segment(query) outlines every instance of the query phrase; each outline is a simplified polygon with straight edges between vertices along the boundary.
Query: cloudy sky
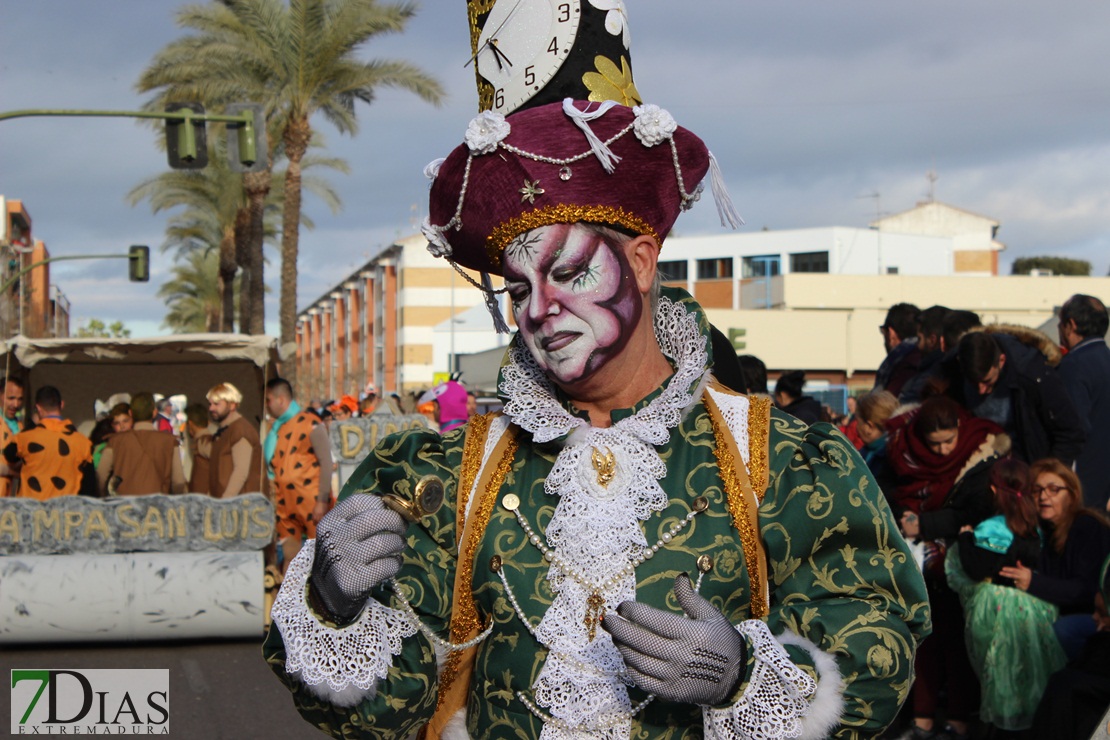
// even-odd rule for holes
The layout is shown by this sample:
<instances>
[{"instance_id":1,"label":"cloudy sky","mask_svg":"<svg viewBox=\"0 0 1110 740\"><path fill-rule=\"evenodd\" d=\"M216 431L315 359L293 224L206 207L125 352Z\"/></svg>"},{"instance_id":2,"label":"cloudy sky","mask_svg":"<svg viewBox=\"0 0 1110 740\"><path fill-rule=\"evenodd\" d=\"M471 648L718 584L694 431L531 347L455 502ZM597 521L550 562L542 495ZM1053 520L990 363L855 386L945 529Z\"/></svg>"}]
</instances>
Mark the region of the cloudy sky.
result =
<instances>
[{"instance_id":1,"label":"cloudy sky","mask_svg":"<svg viewBox=\"0 0 1110 740\"><path fill-rule=\"evenodd\" d=\"M751 229L868 224L879 207L884 214L907 210L930 192L926 172L936 168L935 198L999 220L1004 272L1015 257L1048 253L1091 260L1098 276L1110 267L1110 56L1110 3L1059 3L1031 0L892 2L888 0L798 0L758 3L729 0L628 0L636 83L647 101L657 103L706 140L721 164L734 200ZM302 233L299 306L308 304L392 239L414 232L425 212L424 165L457 145L476 107L463 0L425 0L405 35L378 40L363 56L408 59L440 79L451 97L437 109L403 93L384 90L373 105L359 109L360 132L349 139L317 120L332 153L350 162L352 174L332 176L346 207L336 216L309 195L304 208L318 226ZM126 205L125 194L137 183L167 169L153 131L126 119L27 118L0 122L0 195L23 200L33 219L33 232L55 255L124 252L129 244L161 245L166 217ZM171 0L0 0L0 108L137 109L145 99L133 90L142 69L162 46L180 35ZM170 267L169 257L156 252L149 286L127 284L123 261L60 263L52 275L73 305L74 319L122 320L139 335L156 334L165 308L154 293ZM687 235L719 232L713 205L705 201L678 222L677 233ZM268 329L276 333L277 258L271 253Z\"/></svg>"}]
</instances>

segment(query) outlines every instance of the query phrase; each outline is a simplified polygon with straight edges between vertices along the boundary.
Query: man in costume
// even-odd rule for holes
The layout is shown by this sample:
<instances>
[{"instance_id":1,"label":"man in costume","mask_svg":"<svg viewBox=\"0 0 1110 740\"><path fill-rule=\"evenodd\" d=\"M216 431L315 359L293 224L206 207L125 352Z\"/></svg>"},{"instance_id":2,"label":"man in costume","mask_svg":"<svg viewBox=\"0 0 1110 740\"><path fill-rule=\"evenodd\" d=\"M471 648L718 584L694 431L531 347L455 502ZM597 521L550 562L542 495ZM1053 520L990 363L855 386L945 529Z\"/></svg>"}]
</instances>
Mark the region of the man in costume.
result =
<instances>
[{"instance_id":1,"label":"man in costume","mask_svg":"<svg viewBox=\"0 0 1110 740\"><path fill-rule=\"evenodd\" d=\"M716 382L706 316L684 291L657 288L659 246L680 212L696 202L712 160L703 143L658 107L566 100L503 115L487 111L472 121L462 146L427 169L433 183L426 233L431 249L483 289L497 322L499 293L506 292L519 330L505 357L498 384L504 413L475 416L464 428L440 436L420 428L389 437L363 462L286 575L263 652L309 722L337 737L404 737L424 727L424 737L543 738L855 737L876 735L894 717L911 684L914 650L929 628L924 584L874 481L850 444L827 423L808 427L771 408L768 398L739 395ZM475 58L507 56L522 73L527 69L513 45L474 39ZM509 2L498 29L531 12ZM583 2L581 14L599 12L620 39L621 21ZM730 205L717 186L718 209L736 223ZM506 287L494 290L490 274L503 276Z\"/></svg>"},{"instance_id":2,"label":"man in costume","mask_svg":"<svg viewBox=\"0 0 1110 740\"><path fill-rule=\"evenodd\" d=\"M623 161L609 177L561 103L500 118L485 114L471 128L485 130L442 163L432 191L433 247L459 265L504 275L519 331L501 372L504 415L476 417L465 429L441 438L420 429L389 438L355 471L339 506L319 525L317 541L294 561L274 609L267 653L309 720L340 736L403 736L430 721L439 732L453 719L475 736L557 737L578 732L590 737L693 736L742 737L758 728L778 736L875 733L891 720L910 685L912 655L928 621L923 584L874 482L850 444L827 425L804 426L752 399L714 385L705 316L686 294L668 289L653 301L658 241L675 219L710 165L704 145L655 108L612 107L591 123L598 140L628 131L610 147ZM446 493L445 505L408 527L388 506L407 498L422 507L430 489ZM535 203L504 197L503 188L523 180L549 185ZM584 150L565 189L548 159L563 161ZM494 187L466 189L464 172Z\"/></svg>"},{"instance_id":3,"label":"man in costume","mask_svg":"<svg viewBox=\"0 0 1110 740\"><path fill-rule=\"evenodd\" d=\"M34 426L17 434L3 450L7 464L21 476L17 496L45 501L58 496L83 494L96 495L96 478L92 463L92 445L88 438L78 432L72 422L62 416L64 403L59 390L52 386L43 386L35 392L34 404L38 421Z\"/></svg>"},{"instance_id":4,"label":"man in costume","mask_svg":"<svg viewBox=\"0 0 1110 740\"><path fill-rule=\"evenodd\" d=\"M130 495L184 493L186 485L181 458L176 439L159 431L155 426L155 402L152 393L140 392L133 397L129 406L133 427L111 435L97 465L98 486L102 494Z\"/></svg>"},{"instance_id":5,"label":"man in costume","mask_svg":"<svg viewBox=\"0 0 1110 740\"><path fill-rule=\"evenodd\" d=\"M185 408L186 419L184 433L188 441L188 447L191 460L191 468L187 487L189 492L208 494L210 483L210 470L209 459L211 452L213 433L211 428L211 419L207 407L201 403L192 403Z\"/></svg>"},{"instance_id":6,"label":"man in costume","mask_svg":"<svg viewBox=\"0 0 1110 740\"><path fill-rule=\"evenodd\" d=\"M258 430L237 411L242 399L242 393L231 383L222 383L213 387L206 395L209 405L209 416L219 427L213 436L209 458L209 494L216 498L230 498L240 494L261 491L262 453Z\"/></svg>"},{"instance_id":7,"label":"man in costume","mask_svg":"<svg viewBox=\"0 0 1110 740\"><path fill-rule=\"evenodd\" d=\"M265 404L272 421L264 442L263 451L276 502L278 541L283 550L285 568L300 551L303 538L313 539L316 535L316 525L331 507L331 474L333 467L328 430L314 410L301 408L294 398L290 383L282 378L275 378L266 383Z\"/></svg>"}]
</instances>

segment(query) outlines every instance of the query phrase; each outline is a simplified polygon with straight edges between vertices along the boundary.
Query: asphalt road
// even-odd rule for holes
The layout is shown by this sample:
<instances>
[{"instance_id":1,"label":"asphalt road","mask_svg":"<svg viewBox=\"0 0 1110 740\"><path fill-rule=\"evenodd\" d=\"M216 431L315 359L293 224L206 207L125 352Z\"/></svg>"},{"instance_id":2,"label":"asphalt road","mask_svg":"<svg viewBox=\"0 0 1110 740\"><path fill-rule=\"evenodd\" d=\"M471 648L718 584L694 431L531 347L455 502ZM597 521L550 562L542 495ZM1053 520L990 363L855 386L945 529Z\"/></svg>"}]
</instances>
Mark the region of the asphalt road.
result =
<instances>
[{"instance_id":1,"label":"asphalt road","mask_svg":"<svg viewBox=\"0 0 1110 740\"><path fill-rule=\"evenodd\" d=\"M190 740L245 740L318 739L327 737L303 720L294 708L288 692L273 674L261 656L261 635L258 641L233 641L114 643L0 648L0 666L6 682L9 670L16 668L60 669L159 668L170 670L169 717L170 736ZM10 715L10 691L0 689L0 735L6 734Z\"/></svg>"}]
</instances>

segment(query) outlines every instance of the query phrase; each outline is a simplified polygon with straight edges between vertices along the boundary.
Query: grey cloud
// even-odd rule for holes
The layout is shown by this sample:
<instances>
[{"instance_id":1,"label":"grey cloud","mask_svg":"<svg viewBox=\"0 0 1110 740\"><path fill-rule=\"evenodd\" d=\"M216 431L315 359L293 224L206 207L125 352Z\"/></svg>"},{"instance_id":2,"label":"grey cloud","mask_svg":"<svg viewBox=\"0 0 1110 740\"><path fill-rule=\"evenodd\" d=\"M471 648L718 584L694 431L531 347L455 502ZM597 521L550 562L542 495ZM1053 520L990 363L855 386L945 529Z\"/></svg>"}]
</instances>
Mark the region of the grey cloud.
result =
<instances>
[{"instance_id":1,"label":"grey cloud","mask_svg":"<svg viewBox=\"0 0 1110 740\"><path fill-rule=\"evenodd\" d=\"M1050 4L1032 0L1001 3L796 0L790 3L739 3L728 0L633 2L629 4L636 81L646 99L661 105L705 139L720 161L732 194L750 229L865 224L874 217L875 201L857 197L878 190L886 213L909 208L926 194L925 172L936 163L938 199L1000 220L1004 268L1016 256L1049 252L1092 259L1098 274L1107 273L1110 203L1104 176L1110 161L1110 91L1103 80L1110 61L1104 30L1110 26L1110 5L1094 3ZM353 174L329 176L346 204L337 217L309 196L305 208L319 228L302 232L300 305L315 299L385 243L414 230L427 205L423 165L458 145L475 106L464 5L456 0L426 0L407 33L377 41L364 55L410 59L441 78L450 96L438 110L401 91L382 90L373 106L359 108L360 134L351 140L321 121L332 154L348 159ZM4 121L0 144L0 193L26 201L37 233L55 251L112 251L131 243L161 244L164 220L123 202L133 185L166 169L155 131L126 121ZM132 84L153 53L179 34L173 23L173 4L134 0L105 3L52 0L47 14L40 3L9 3L5 8L0 64L5 107L137 108L143 101ZM120 282L86 279L83 271L54 273L79 314L110 318L161 312L161 303ZM709 198L678 222L679 234L721 231ZM271 252L267 316L276 319L277 257ZM168 256L156 255L156 270L168 270Z\"/></svg>"}]
</instances>

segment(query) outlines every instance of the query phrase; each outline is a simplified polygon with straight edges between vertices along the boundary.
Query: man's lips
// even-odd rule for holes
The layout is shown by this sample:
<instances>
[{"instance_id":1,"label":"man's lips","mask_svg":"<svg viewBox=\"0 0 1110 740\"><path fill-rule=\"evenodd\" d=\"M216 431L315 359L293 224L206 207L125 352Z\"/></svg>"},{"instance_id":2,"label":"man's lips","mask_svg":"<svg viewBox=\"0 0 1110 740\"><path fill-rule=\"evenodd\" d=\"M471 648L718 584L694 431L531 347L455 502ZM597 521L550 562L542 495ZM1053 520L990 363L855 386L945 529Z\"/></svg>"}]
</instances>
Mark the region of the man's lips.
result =
<instances>
[{"instance_id":1,"label":"man's lips","mask_svg":"<svg viewBox=\"0 0 1110 740\"><path fill-rule=\"evenodd\" d=\"M581 336L581 332L561 331L552 335L543 337L539 341L539 345L542 350L546 352L552 352L564 348Z\"/></svg>"}]
</instances>

